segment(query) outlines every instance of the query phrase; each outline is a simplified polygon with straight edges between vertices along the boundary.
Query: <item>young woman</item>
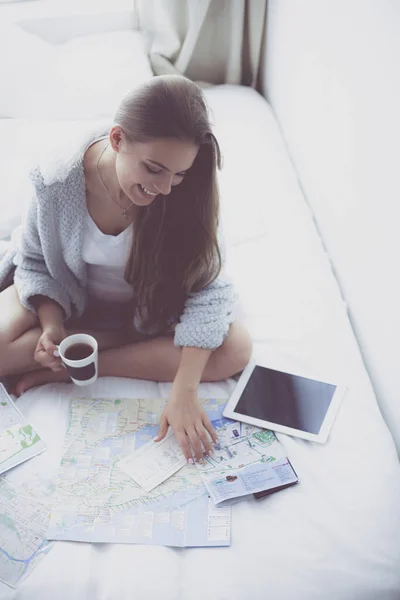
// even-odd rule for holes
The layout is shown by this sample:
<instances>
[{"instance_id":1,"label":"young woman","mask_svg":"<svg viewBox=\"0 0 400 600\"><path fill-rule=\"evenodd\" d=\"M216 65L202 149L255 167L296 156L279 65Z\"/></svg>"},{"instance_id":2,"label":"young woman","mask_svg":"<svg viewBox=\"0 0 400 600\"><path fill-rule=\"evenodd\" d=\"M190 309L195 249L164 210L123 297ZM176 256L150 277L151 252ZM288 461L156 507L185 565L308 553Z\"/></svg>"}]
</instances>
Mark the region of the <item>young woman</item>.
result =
<instances>
[{"instance_id":1,"label":"young woman","mask_svg":"<svg viewBox=\"0 0 400 600\"><path fill-rule=\"evenodd\" d=\"M232 285L221 274L221 255L217 236L219 206L216 171L220 164L219 146L212 132L202 91L196 84L181 76L159 76L126 96L119 107L112 127L86 136L75 148L40 164L31 172L34 194L16 249L10 249L0 265L0 334L0 376L22 374L14 389L18 395L35 385L69 379L57 358L56 344L73 331L87 332L96 337L99 344L99 372L101 376L118 376L173 382L172 391L162 417L158 438L165 437L169 424L174 430L188 461L211 451L210 438L215 441L215 432L197 398L197 387L200 381L222 380L243 369L250 357L251 342L246 331L232 316L234 297Z\"/></svg>"}]
</instances>

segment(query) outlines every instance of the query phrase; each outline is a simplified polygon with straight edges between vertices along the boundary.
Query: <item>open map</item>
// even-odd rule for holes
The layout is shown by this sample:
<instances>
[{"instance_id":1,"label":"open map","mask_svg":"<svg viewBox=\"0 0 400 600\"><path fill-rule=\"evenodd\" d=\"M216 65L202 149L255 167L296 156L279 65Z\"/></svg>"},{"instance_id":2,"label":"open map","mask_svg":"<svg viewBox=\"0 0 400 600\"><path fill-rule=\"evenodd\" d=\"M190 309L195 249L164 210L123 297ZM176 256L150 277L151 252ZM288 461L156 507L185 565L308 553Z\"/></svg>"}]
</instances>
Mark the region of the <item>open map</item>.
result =
<instances>
[{"instance_id":1,"label":"open map","mask_svg":"<svg viewBox=\"0 0 400 600\"><path fill-rule=\"evenodd\" d=\"M46 447L34 429L24 418L11 399L6 392L4 387L0 383L0 474L12 468L44 451Z\"/></svg>"},{"instance_id":2,"label":"open map","mask_svg":"<svg viewBox=\"0 0 400 600\"><path fill-rule=\"evenodd\" d=\"M278 489L285 485L297 483L297 476L286 456L284 449L272 431L263 429L222 417L212 423L218 434L219 443L212 456L206 456L197 463L197 467L211 498L215 505L248 495L274 489Z\"/></svg>"},{"instance_id":3,"label":"open map","mask_svg":"<svg viewBox=\"0 0 400 600\"><path fill-rule=\"evenodd\" d=\"M178 546L221 546L230 544L230 507L217 508L210 500L201 478L195 466L187 464L174 475L148 493L132 480L118 465L119 460L129 455L157 434L159 422L164 405L160 399L74 399L71 404L70 422L66 438L57 489L57 501L52 512L50 528L48 534L48 539L96 542L133 543ZM220 420L226 400L207 399L202 402L211 421Z\"/></svg>"},{"instance_id":4,"label":"open map","mask_svg":"<svg viewBox=\"0 0 400 600\"><path fill-rule=\"evenodd\" d=\"M14 588L30 573L42 556L48 552L52 545L47 541L46 536L50 515L50 501L38 499L28 485L14 486L7 482L4 478L0 478L0 579Z\"/></svg>"}]
</instances>

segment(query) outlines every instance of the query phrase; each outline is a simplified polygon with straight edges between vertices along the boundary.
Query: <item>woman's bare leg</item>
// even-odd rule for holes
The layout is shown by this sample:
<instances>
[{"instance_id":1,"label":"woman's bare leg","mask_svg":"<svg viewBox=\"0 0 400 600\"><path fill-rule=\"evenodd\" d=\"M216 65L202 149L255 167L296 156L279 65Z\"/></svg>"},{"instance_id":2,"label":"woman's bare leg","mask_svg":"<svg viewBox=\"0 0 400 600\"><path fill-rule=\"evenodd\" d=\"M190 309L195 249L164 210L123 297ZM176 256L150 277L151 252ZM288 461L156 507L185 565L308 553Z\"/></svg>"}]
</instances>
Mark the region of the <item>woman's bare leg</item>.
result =
<instances>
[{"instance_id":1,"label":"woman's bare leg","mask_svg":"<svg viewBox=\"0 0 400 600\"><path fill-rule=\"evenodd\" d=\"M127 377L159 381L173 381L179 365L181 354L181 349L175 346L172 335L134 343L121 347L105 350L99 353L99 376L108 376ZM218 381L231 376L242 370L249 361L251 353L251 340L245 328L236 321L231 326L223 345L212 353L203 373L202 381ZM54 373L49 370L42 370L34 373L29 373L21 378L16 389L18 395L32 387L50 382L63 381L70 381L65 371Z\"/></svg>"},{"instance_id":2,"label":"woman's bare leg","mask_svg":"<svg viewBox=\"0 0 400 600\"><path fill-rule=\"evenodd\" d=\"M35 349L38 338L34 333L32 337L31 331L39 324L36 316L21 305L15 286L13 285L2 291L0 295L0 376L8 375L26 370L31 370L33 361L33 354L32 347ZM36 342L34 346L33 345L36 337Z\"/></svg>"},{"instance_id":3,"label":"woman's bare leg","mask_svg":"<svg viewBox=\"0 0 400 600\"><path fill-rule=\"evenodd\" d=\"M34 359L34 352L42 331L38 324L38 320L36 316L21 305L15 286L11 286L0 293L0 377L33 371L42 368ZM69 330L67 334L76 333L88 333L96 337L100 350L125 345L133 340L125 331L94 331L83 327L78 330Z\"/></svg>"}]
</instances>

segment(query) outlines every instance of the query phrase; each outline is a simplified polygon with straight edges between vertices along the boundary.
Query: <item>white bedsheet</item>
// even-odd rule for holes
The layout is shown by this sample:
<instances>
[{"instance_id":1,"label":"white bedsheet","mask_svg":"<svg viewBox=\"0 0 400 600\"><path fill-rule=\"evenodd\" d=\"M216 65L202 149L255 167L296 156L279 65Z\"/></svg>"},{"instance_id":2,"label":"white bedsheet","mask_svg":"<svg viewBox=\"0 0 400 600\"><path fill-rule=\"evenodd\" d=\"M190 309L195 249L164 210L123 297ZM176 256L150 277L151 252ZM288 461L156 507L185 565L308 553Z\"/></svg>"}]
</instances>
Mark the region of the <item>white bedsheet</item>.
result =
<instances>
[{"instance_id":1,"label":"white bedsheet","mask_svg":"<svg viewBox=\"0 0 400 600\"><path fill-rule=\"evenodd\" d=\"M382 418L347 317L346 308L301 192L269 105L249 89L225 86L207 91L217 124L217 131L225 157L225 170L221 182L228 253L227 269L233 277L240 293L243 317L255 341L255 354L271 360L271 366L301 369L307 374L344 380L349 388L327 444L320 445L280 435L301 483L261 501L243 501L233 507L231 548L179 550L161 547L95 545L58 542L16 593L1 587L0 597L22 600L72 600L148 600L245 600L399 600L400 592L400 468L393 442ZM17 402L27 418L32 421L50 450L9 474L10 482L26 479L38 470L47 475L55 472L60 456L70 400L77 388L61 383L30 391ZM167 396L170 385L119 379L100 379L90 392L92 396ZM201 384L199 395L227 397L234 384L233 380L219 384Z\"/></svg>"}]
</instances>

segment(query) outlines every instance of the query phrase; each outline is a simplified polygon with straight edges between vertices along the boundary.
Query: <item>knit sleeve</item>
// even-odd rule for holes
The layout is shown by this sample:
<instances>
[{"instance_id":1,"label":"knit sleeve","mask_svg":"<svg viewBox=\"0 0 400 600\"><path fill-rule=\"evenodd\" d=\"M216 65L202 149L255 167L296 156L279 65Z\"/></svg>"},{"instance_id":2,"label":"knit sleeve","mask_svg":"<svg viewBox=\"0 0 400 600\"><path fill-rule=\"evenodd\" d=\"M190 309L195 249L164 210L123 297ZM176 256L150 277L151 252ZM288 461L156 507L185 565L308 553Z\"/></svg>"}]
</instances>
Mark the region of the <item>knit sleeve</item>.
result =
<instances>
[{"instance_id":1,"label":"knit sleeve","mask_svg":"<svg viewBox=\"0 0 400 600\"><path fill-rule=\"evenodd\" d=\"M202 291L189 295L179 322L175 329L175 337L174 341L176 346L198 347L213 350L221 346L233 320L233 309L235 301L235 292L232 284L225 275L221 275Z\"/></svg>"},{"instance_id":2,"label":"knit sleeve","mask_svg":"<svg viewBox=\"0 0 400 600\"><path fill-rule=\"evenodd\" d=\"M16 253L14 259L15 268L14 280L22 305L33 313L37 312L31 300L32 296L42 295L55 300L63 309L67 319L71 313L71 302L67 291L51 276L43 254L42 246L39 229L39 205L36 194L34 194L24 220L20 234L16 244Z\"/></svg>"}]
</instances>

